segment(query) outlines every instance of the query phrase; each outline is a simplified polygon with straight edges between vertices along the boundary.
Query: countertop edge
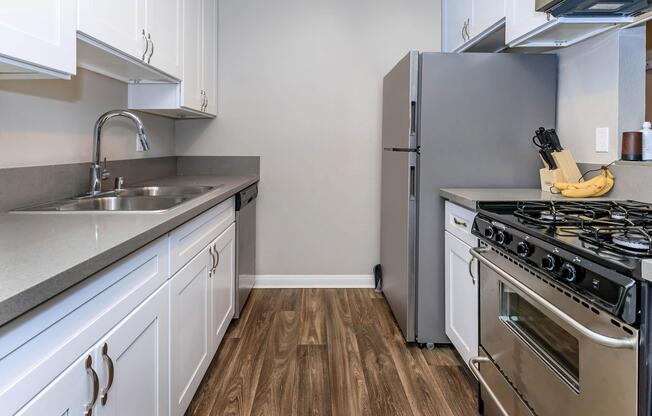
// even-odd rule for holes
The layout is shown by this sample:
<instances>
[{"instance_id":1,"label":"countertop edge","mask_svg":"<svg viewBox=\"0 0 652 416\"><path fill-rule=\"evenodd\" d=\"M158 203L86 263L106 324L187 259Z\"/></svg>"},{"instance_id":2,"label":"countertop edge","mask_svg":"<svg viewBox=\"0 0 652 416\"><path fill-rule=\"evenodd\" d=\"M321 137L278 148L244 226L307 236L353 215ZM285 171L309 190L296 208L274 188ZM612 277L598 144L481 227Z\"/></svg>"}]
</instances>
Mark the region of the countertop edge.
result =
<instances>
[{"instance_id":1,"label":"countertop edge","mask_svg":"<svg viewBox=\"0 0 652 416\"><path fill-rule=\"evenodd\" d=\"M216 193L214 197L195 205L193 205L166 221L139 234L132 238L114 246L107 250L47 279L35 284L12 296L4 299L0 303L0 327L8 323L62 293L148 244L195 217L226 200L251 185L259 182L260 177L255 175L243 177L242 183L232 187L222 193ZM42 215L40 214L24 214L28 215ZM48 293L47 297L44 293Z\"/></svg>"},{"instance_id":2,"label":"countertop edge","mask_svg":"<svg viewBox=\"0 0 652 416\"><path fill-rule=\"evenodd\" d=\"M475 211L477 210L477 205L478 201L466 198L456 193L452 190L446 188L442 188L439 192L440 197L470 210Z\"/></svg>"}]
</instances>

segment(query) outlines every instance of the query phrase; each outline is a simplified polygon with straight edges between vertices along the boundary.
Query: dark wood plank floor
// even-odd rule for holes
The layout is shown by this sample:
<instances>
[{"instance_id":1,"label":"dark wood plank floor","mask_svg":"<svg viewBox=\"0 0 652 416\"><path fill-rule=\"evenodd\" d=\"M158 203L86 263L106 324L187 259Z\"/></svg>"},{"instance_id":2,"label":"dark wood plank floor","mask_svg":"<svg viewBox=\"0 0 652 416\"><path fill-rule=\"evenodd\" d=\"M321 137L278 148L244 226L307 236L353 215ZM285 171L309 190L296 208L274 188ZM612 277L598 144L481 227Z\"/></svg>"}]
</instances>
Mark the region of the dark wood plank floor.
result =
<instances>
[{"instance_id":1,"label":"dark wood plank floor","mask_svg":"<svg viewBox=\"0 0 652 416\"><path fill-rule=\"evenodd\" d=\"M368 416L421 415L462 416L477 415L477 397L472 383L463 370L454 352L449 347L438 347L433 352L405 343L384 298L370 289L261 289L253 291L240 319L232 323L227 334L186 414L202 416L214 415L317 416Z\"/></svg>"}]
</instances>

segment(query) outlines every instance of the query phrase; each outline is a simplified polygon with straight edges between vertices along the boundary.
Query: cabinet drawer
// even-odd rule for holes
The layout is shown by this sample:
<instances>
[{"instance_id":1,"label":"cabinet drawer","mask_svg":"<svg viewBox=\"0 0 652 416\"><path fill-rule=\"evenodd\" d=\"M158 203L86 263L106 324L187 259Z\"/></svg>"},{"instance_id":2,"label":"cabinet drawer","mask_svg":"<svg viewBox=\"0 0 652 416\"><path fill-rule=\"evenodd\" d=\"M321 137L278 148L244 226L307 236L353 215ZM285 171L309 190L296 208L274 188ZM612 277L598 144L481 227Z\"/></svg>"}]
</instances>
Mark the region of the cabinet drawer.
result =
<instances>
[{"instance_id":1,"label":"cabinet drawer","mask_svg":"<svg viewBox=\"0 0 652 416\"><path fill-rule=\"evenodd\" d=\"M474 247L477 246L477 238L472 235L472 226L476 213L446 200L445 205L445 230L449 232L467 244Z\"/></svg>"},{"instance_id":2,"label":"cabinet drawer","mask_svg":"<svg viewBox=\"0 0 652 416\"><path fill-rule=\"evenodd\" d=\"M12 414L31 399L78 359L150 295L163 285L169 276L168 244L166 236L148 245L15 320L0 328L0 400L2 411Z\"/></svg>"},{"instance_id":3,"label":"cabinet drawer","mask_svg":"<svg viewBox=\"0 0 652 416\"><path fill-rule=\"evenodd\" d=\"M178 271L231 225L235 220L234 197L207 211L174 230L170 234L169 242L170 246L170 275L174 275Z\"/></svg>"}]
</instances>

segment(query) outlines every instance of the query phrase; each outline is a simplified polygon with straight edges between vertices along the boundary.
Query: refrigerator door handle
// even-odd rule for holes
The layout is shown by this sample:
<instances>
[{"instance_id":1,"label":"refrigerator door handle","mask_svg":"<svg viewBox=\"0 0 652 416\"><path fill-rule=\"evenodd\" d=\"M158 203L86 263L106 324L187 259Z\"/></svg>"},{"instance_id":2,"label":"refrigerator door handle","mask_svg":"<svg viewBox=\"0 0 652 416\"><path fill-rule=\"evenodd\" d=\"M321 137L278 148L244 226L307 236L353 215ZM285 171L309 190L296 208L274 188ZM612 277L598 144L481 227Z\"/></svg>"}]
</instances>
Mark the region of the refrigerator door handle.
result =
<instances>
[{"instance_id":1,"label":"refrigerator door handle","mask_svg":"<svg viewBox=\"0 0 652 416\"><path fill-rule=\"evenodd\" d=\"M410 114L410 135L415 135L416 133L416 101L411 101Z\"/></svg>"},{"instance_id":2,"label":"refrigerator door handle","mask_svg":"<svg viewBox=\"0 0 652 416\"><path fill-rule=\"evenodd\" d=\"M409 169L410 169L409 178L409 194L411 202L416 200L416 167L414 166L410 166Z\"/></svg>"}]
</instances>

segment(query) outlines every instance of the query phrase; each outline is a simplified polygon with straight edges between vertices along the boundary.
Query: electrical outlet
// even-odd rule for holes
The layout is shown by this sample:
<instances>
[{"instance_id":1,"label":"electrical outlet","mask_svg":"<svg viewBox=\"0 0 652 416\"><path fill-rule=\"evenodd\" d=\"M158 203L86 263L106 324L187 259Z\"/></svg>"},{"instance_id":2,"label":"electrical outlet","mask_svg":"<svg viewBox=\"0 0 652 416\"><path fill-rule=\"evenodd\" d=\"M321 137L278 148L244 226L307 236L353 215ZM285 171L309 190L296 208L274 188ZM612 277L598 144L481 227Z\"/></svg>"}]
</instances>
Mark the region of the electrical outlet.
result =
<instances>
[{"instance_id":1,"label":"electrical outlet","mask_svg":"<svg viewBox=\"0 0 652 416\"><path fill-rule=\"evenodd\" d=\"M595 145L595 151L599 153L609 153L609 134L610 132L608 127L602 127L596 128Z\"/></svg>"},{"instance_id":2,"label":"electrical outlet","mask_svg":"<svg viewBox=\"0 0 652 416\"><path fill-rule=\"evenodd\" d=\"M144 152L144 150L141 142L137 134L136 136L136 151L139 152Z\"/></svg>"}]
</instances>

